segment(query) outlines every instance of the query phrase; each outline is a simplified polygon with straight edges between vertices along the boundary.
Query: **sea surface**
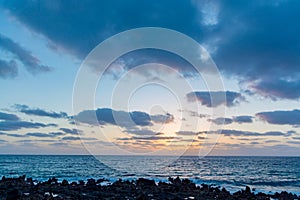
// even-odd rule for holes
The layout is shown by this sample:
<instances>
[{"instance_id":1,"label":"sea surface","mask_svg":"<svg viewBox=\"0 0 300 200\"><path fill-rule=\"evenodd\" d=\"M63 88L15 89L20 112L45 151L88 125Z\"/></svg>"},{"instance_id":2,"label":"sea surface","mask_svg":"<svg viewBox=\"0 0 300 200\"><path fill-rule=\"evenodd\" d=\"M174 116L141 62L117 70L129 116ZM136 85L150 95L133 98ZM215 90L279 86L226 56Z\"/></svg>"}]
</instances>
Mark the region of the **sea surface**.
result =
<instances>
[{"instance_id":1,"label":"sea surface","mask_svg":"<svg viewBox=\"0 0 300 200\"><path fill-rule=\"evenodd\" d=\"M22 175L36 179L38 181L44 181L51 177L55 177L61 180L66 179L69 181L86 180L89 178L104 178L112 182L120 178L132 180L142 177L152 179L156 181L168 181L168 177L173 177L188 178L197 184L214 184L217 186L224 187L232 192L239 190L247 185L255 189L255 192L273 193L277 191L287 191L300 195L300 157L206 157L202 158L190 156L182 157L175 160L174 157L162 156L97 156L97 158L87 155L74 155L70 156L60 155L0 155L0 176L15 177Z\"/></svg>"}]
</instances>

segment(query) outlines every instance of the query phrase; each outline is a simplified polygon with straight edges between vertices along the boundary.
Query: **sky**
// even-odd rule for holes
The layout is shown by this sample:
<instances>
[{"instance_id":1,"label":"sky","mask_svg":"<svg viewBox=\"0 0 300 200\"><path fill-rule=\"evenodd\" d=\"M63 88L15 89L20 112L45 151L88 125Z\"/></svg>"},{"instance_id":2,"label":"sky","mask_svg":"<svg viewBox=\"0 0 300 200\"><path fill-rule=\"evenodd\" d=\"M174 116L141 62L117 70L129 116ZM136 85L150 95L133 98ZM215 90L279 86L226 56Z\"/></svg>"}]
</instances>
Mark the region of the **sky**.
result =
<instances>
[{"instance_id":1,"label":"sky","mask_svg":"<svg viewBox=\"0 0 300 200\"><path fill-rule=\"evenodd\" d=\"M207 0L151 1L130 0L96 1L66 1L56 0L36 1L0 0L0 154L97 154L112 155L116 154L151 155L189 155L300 156L300 37L299 12L300 2L296 0L211 1ZM107 56L113 57L117 52L135 45L139 45L145 35L131 31L147 27L154 27L163 31L169 30L183 35L200 45L196 51L190 46L186 46L189 40L175 40L172 34L165 36L160 32L148 36L160 45L168 45L199 61L202 68L198 72L189 59L166 49L142 48L121 53L105 67L101 65ZM122 33L126 33L125 41L120 40Z\"/></svg>"}]
</instances>

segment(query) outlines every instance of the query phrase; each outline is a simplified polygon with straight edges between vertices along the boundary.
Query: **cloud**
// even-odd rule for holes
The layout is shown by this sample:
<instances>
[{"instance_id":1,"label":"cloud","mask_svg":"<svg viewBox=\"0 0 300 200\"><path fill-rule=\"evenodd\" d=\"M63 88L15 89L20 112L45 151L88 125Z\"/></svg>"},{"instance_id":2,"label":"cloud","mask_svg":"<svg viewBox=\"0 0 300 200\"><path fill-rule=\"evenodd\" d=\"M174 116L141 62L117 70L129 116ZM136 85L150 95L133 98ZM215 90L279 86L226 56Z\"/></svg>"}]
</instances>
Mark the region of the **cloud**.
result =
<instances>
[{"instance_id":1,"label":"cloud","mask_svg":"<svg viewBox=\"0 0 300 200\"><path fill-rule=\"evenodd\" d=\"M206 118L210 116L211 115L205 114L200 114L194 111L187 111L191 114L189 115L193 117Z\"/></svg>"},{"instance_id":2,"label":"cloud","mask_svg":"<svg viewBox=\"0 0 300 200\"><path fill-rule=\"evenodd\" d=\"M19 134L11 133L6 133L7 136L21 138L22 137L26 137L26 135Z\"/></svg>"},{"instance_id":3,"label":"cloud","mask_svg":"<svg viewBox=\"0 0 300 200\"><path fill-rule=\"evenodd\" d=\"M252 145L255 145L260 144L262 143L254 141L249 143Z\"/></svg>"},{"instance_id":4,"label":"cloud","mask_svg":"<svg viewBox=\"0 0 300 200\"><path fill-rule=\"evenodd\" d=\"M84 138L83 136L83 138L75 136L66 136L61 139L63 140L67 140L69 141L73 140L71 141L85 140L98 140L96 138L86 137Z\"/></svg>"},{"instance_id":5,"label":"cloud","mask_svg":"<svg viewBox=\"0 0 300 200\"><path fill-rule=\"evenodd\" d=\"M262 120L267 122L271 124L287 125L291 125L296 126L300 125L300 110L294 109L296 110L285 111L277 110L279 111L261 112L256 114L256 116L260 118Z\"/></svg>"},{"instance_id":6,"label":"cloud","mask_svg":"<svg viewBox=\"0 0 300 200\"><path fill-rule=\"evenodd\" d=\"M22 137L26 137L26 135L12 133L0 132L0 135L4 135L12 137L18 137L18 138Z\"/></svg>"},{"instance_id":7,"label":"cloud","mask_svg":"<svg viewBox=\"0 0 300 200\"><path fill-rule=\"evenodd\" d=\"M278 140L267 140L263 142L267 143L276 143L281 141Z\"/></svg>"},{"instance_id":8,"label":"cloud","mask_svg":"<svg viewBox=\"0 0 300 200\"><path fill-rule=\"evenodd\" d=\"M57 137L55 135L46 133L34 132L29 132L31 133L26 133L26 136L41 137L41 138L48 137Z\"/></svg>"},{"instance_id":9,"label":"cloud","mask_svg":"<svg viewBox=\"0 0 300 200\"><path fill-rule=\"evenodd\" d=\"M169 28L187 34L205 46L210 52L219 69L228 77L236 77L251 91L267 97L289 99L299 99L300 93L299 86L300 82L299 69L300 58L298 55L300 43L300 28L295 25L300 17L299 9L300 1L281 1L275 5L273 1L265 1L255 0L247 2L238 2L232 3L217 1L180 1L175 3L171 0L144 2L137 0L126 2L120 0L110 1L68 2L55 0L50 2L9 0L3 3L2 8L8 11L13 16L30 29L48 38L56 47L64 49L80 58L84 57L97 45L108 37L125 30L140 27L160 27ZM191 70L181 66L183 73ZM172 61L165 56L167 63ZM100 13L98 8L103 8Z\"/></svg>"},{"instance_id":10,"label":"cloud","mask_svg":"<svg viewBox=\"0 0 300 200\"><path fill-rule=\"evenodd\" d=\"M49 135L57 136L61 136L66 134L62 132L61 132L49 132Z\"/></svg>"},{"instance_id":11,"label":"cloud","mask_svg":"<svg viewBox=\"0 0 300 200\"><path fill-rule=\"evenodd\" d=\"M291 144L295 144L300 145L300 141L287 141L287 143Z\"/></svg>"},{"instance_id":12,"label":"cloud","mask_svg":"<svg viewBox=\"0 0 300 200\"><path fill-rule=\"evenodd\" d=\"M58 129L62 131L65 133L69 134L78 135L78 133L82 133L82 131L77 129L62 128Z\"/></svg>"},{"instance_id":13,"label":"cloud","mask_svg":"<svg viewBox=\"0 0 300 200\"><path fill-rule=\"evenodd\" d=\"M299 99L300 97L300 90L299 92L300 84L300 79L296 78L292 79L288 78L286 79L280 79L262 80L256 83L253 83L251 86L252 89L263 96L269 97L275 100L278 99Z\"/></svg>"},{"instance_id":14,"label":"cloud","mask_svg":"<svg viewBox=\"0 0 300 200\"><path fill-rule=\"evenodd\" d=\"M254 137L261 136L282 136L286 137L291 135L291 133L289 132L283 133L285 132L275 131L271 131L262 133L256 132L247 131L235 130L231 130L223 129L225 130L221 130L221 134L223 134L225 136L256 136ZM211 132L209 133L213 133L215 132Z\"/></svg>"},{"instance_id":15,"label":"cloud","mask_svg":"<svg viewBox=\"0 0 300 200\"><path fill-rule=\"evenodd\" d=\"M51 71L51 67L44 65L41 64L39 58L35 57L28 51L15 42L9 38L1 34L0 35L0 48L5 51L10 53L13 57L13 59L17 59L23 64L27 71L31 73L32 74L36 74L42 72L47 72ZM6 65L2 65L7 68L5 69L6 75L13 75L15 76L17 72L16 69L16 65L14 60L9 61L11 62L6 62ZM10 67L8 71L7 67ZM3 63L0 62L1 66Z\"/></svg>"},{"instance_id":16,"label":"cloud","mask_svg":"<svg viewBox=\"0 0 300 200\"><path fill-rule=\"evenodd\" d=\"M9 121L19 121L20 119L17 115L6 113L0 112L0 120Z\"/></svg>"},{"instance_id":17,"label":"cloud","mask_svg":"<svg viewBox=\"0 0 300 200\"><path fill-rule=\"evenodd\" d=\"M118 111L108 108L98 108L96 111L92 110L86 110L79 113L73 118L79 122L94 125L104 125L108 124L115 125L122 127L126 127L145 126L152 126L153 122L158 123L168 123L172 121L174 117L171 114L167 113L163 118L163 115L150 115L147 113L139 111L128 112L124 111Z\"/></svg>"},{"instance_id":18,"label":"cloud","mask_svg":"<svg viewBox=\"0 0 300 200\"><path fill-rule=\"evenodd\" d=\"M80 140L80 137L68 136L64 137L63 136L62 140Z\"/></svg>"},{"instance_id":19,"label":"cloud","mask_svg":"<svg viewBox=\"0 0 300 200\"><path fill-rule=\"evenodd\" d=\"M230 124L234 121L230 118L225 118L219 117L221 118L212 119L208 119L208 121L210 121L218 125L222 125L225 124L223 125Z\"/></svg>"},{"instance_id":20,"label":"cloud","mask_svg":"<svg viewBox=\"0 0 300 200\"><path fill-rule=\"evenodd\" d=\"M225 124L223 125L231 124L235 122L240 124L243 123L252 123L253 121L253 117L251 116L235 116L231 118L222 118L222 117L214 119L208 119L208 121L210 121L218 125L220 125Z\"/></svg>"},{"instance_id":21,"label":"cloud","mask_svg":"<svg viewBox=\"0 0 300 200\"><path fill-rule=\"evenodd\" d=\"M156 115L152 115L150 116L152 121L156 123L169 123L174 121L174 116L169 113L167 113L164 115L160 114Z\"/></svg>"},{"instance_id":22,"label":"cloud","mask_svg":"<svg viewBox=\"0 0 300 200\"><path fill-rule=\"evenodd\" d=\"M205 26L213 26L218 24L219 20L219 12L220 10L219 5L217 1L201 0L195 0L191 2L198 8L200 13L201 13L200 18L201 23Z\"/></svg>"},{"instance_id":23,"label":"cloud","mask_svg":"<svg viewBox=\"0 0 300 200\"><path fill-rule=\"evenodd\" d=\"M216 107L223 104L229 107L233 106L244 100L244 97L239 93L231 91L225 91L227 92L219 91L214 91L210 92L202 91L194 91L196 92L191 92L186 95L188 101L194 102L195 101L199 101L201 104L202 105L209 107Z\"/></svg>"},{"instance_id":24,"label":"cloud","mask_svg":"<svg viewBox=\"0 0 300 200\"><path fill-rule=\"evenodd\" d=\"M1 60L0 58L0 78L12 78L17 76L18 72L17 64L16 62L12 60L8 62L9 61Z\"/></svg>"},{"instance_id":25,"label":"cloud","mask_svg":"<svg viewBox=\"0 0 300 200\"><path fill-rule=\"evenodd\" d=\"M43 110L44 109L36 108L31 108L28 106L27 105L15 104L14 106L19 112L24 113L28 115L42 116L46 117L55 118L66 118L68 117L67 113L63 112L58 112L60 113L55 112L51 112Z\"/></svg>"},{"instance_id":26,"label":"cloud","mask_svg":"<svg viewBox=\"0 0 300 200\"><path fill-rule=\"evenodd\" d=\"M2 143L6 143L8 141L1 139L0 140L0 145Z\"/></svg>"},{"instance_id":27,"label":"cloud","mask_svg":"<svg viewBox=\"0 0 300 200\"><path fill-rule=\"evenodd\" d=\"M115 34L132 28L152 26L171 28L180 31L184 31L186 25L190 26L191 32L200 30L197 26L197 22L193 19L194 15L197 10L189 1L175 3L171 0L161 1L156 0L153 2L141 2L138 0L134 0L130 2L126 2L119 0L113 2L109 1L102 1L100 2L95 0L87 2L74 2L52 1L51 3L26 1L22 2L11 0L13 1L6 1L2 6L29 28L46 36L55 44L59 47L66 49L80 57L87 55L95 46L108 37ZM190 12L182 12L183 8ZM100 13L98 8L102 8ZM27 7L26 11L22 8ZM179 17L177 13L181 13Z\"/></svg>"},{"instance_id":28,"label":"cloud","mask_svg":"<svg viewBox=\"0 0 300 200\"><path fill-rule=\"evenodd\" d=\"M19 121L4 121L0 122L0 131L9 131L18 130L24 128L35 128L33 129L48 127L56 127L57 125L52 123L48 124L39 123L35 122Z\"/></svg>"},{"instance_id":29,"label":"cloud","mask_svg":"<svg viewBox=\"0 0 300 200\"><path fill-rule=\"evenodd\" d=\"M252 123L253 121L253 116L249 116L243 115L245 116L235 116L233 117L233 121L239 123Z\"/></svg>"}]
</instances>

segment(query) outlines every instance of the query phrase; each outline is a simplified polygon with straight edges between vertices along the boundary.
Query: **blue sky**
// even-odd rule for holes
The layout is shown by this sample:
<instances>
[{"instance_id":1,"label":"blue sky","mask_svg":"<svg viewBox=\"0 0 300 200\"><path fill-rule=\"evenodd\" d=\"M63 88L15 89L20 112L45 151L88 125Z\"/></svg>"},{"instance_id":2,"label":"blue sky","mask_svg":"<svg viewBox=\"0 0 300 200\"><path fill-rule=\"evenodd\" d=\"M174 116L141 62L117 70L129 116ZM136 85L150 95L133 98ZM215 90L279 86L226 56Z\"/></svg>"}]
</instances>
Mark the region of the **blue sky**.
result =
<instances>
[{"instance_id":1,"label":"blue sky","mask_svg":"<svg viewBox=\"0 0 300 200\"><path fill-rule=\"evenodd\" d=\"M113 1L23 1L0 1L0 88L2 92L0 103L0 153L45 154L121 154L125 153L178 154L185 152L196 156L200 150L209 151L211 155L300 155L300 56L300 27L298 22L300 2L295 0L255 1L233 1L229 2L201 0L189 1L140 1L136 0L126 1L117 0ZM182 33L194 39L206 49L220 72L224 87L224 91L209 91L203 79L186 60L169 52L152 49L134 51L117 58L99 82L95 93L94 106L73 111L73 88L81 65L88 54L99 44L110 37L124 31L142 27L158 27L171 29ZM213 105L211 101L211 95L225 95L227 101L219 101ZM153 80L167 77L171 84L153 84ZM213 111L222 107L227 110L223 116L212 115ZM81 105L87 105L83 94L80 99ZM168 86L182 89L174 93ZM89 76L96 76L92 68ZM86 91L93 89L86 83ZM113 118L119 115L120 121ZM122 98L129 94L129 99ZM178 101L177 96L185 102ZM95 120L90 116L96 116Z\"/></svg>"}]
</instances>

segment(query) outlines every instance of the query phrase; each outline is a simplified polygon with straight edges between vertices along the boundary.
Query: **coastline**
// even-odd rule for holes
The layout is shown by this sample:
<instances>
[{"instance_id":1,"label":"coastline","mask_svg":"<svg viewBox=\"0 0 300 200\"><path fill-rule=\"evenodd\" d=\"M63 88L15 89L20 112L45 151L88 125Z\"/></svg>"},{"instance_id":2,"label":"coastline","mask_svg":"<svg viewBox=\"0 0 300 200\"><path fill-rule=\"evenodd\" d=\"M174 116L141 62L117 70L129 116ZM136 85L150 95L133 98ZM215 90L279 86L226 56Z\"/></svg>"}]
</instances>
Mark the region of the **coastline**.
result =
<instances>
[{"instance_id":1,"label":"coastline","mask_svg":"<svg viewBox=\"0 0 300 200\"><path fill-rule=\"evenodd\" d=\"M197 185L188 179L170 178L164 182L159 182L157 183L152 179L139 178L136 180L129 181L120 179L110 184L103 184L108 180L102 179L91 179L69 182L67 180L59 181L54 177L46 181L38 182L24 175L17 178L7 178L3 176L0 182L0 199L142 199L208 199L260 199L287 199L300 199L300 195L293 194L287 191L277 192L270 194L259 192L257 193L247 186L243 189L233 193L229 192L226 188L205 184Z\"/></svg>"}]
</instances>

